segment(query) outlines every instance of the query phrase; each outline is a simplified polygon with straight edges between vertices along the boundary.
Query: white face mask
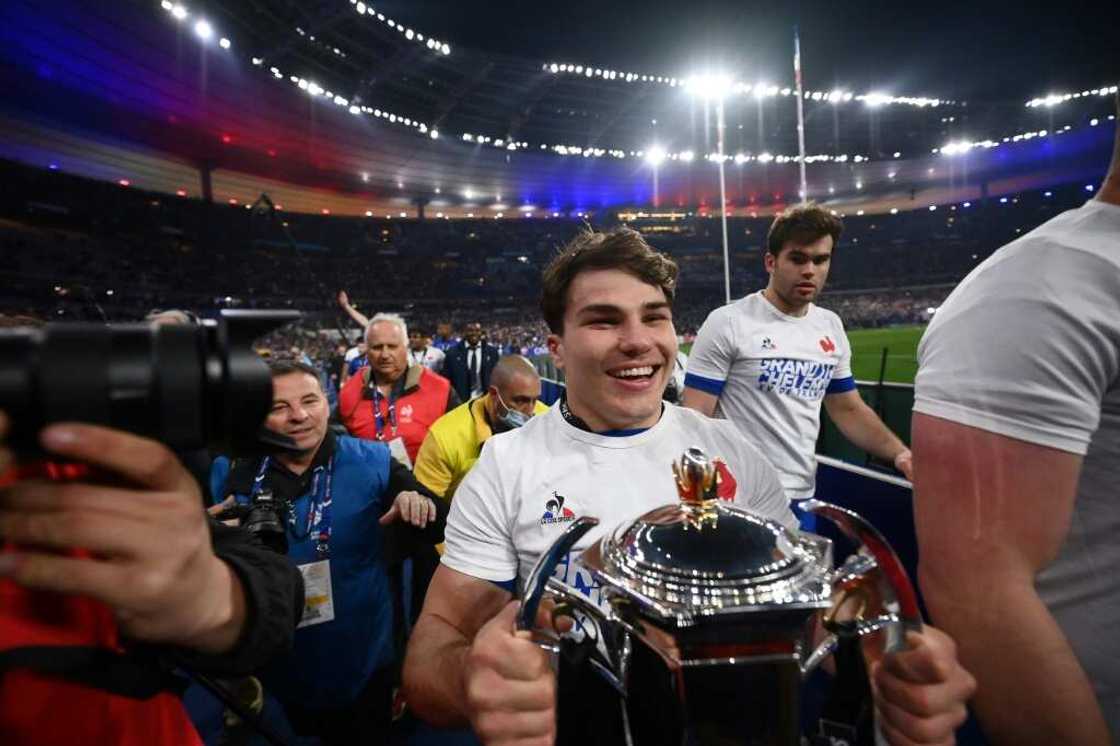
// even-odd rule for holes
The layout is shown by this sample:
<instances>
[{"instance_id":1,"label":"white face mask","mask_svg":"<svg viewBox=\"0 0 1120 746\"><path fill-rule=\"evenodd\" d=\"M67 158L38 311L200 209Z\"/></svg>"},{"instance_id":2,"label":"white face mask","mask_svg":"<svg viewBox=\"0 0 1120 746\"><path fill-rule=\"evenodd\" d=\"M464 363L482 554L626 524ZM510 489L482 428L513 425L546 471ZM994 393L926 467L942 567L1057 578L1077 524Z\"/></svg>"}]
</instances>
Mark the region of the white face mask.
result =
<instances>
[{"instance_id":1,"label":"white face mask","mask_svg":"<svg viewBox=\"0 0 1120 746\"><path fill-rule=\"evenodd\" d=\"M495 388L495 395L501 408L505 410L504 414L499 414L497 418L500 424L510 429L515 429L521 427L527 423L530 417L522 412L511 408L506 405L500 394Z\"/></svg>"}]
</instances>

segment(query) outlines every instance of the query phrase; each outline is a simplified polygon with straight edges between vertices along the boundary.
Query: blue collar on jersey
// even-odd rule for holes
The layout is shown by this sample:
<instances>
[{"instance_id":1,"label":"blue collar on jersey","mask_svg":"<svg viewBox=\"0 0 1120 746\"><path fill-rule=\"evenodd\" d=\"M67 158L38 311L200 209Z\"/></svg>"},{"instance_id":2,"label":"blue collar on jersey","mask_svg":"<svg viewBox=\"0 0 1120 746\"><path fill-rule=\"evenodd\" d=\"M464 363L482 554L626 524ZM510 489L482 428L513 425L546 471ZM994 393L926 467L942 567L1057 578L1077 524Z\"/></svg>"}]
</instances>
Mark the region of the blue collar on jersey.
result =
<instances>
[{"instance_id":1,"label":"blue collar on jersey","mask_svg":"<svg viewBox=\"0 0 1120 746\"><path fill-rule=\"evenodd\" d=\"M627 437L639 434L651 428L615 429L597 432L591 429L589 425L581 418L570 411L567 401L566 393L561 395L560 406L560 411L562 416L569 424L578 429L588 432L609 437ZM662 405L661 416L664 412L664 404L662 401Z\"/></svg>"}]
</instances>

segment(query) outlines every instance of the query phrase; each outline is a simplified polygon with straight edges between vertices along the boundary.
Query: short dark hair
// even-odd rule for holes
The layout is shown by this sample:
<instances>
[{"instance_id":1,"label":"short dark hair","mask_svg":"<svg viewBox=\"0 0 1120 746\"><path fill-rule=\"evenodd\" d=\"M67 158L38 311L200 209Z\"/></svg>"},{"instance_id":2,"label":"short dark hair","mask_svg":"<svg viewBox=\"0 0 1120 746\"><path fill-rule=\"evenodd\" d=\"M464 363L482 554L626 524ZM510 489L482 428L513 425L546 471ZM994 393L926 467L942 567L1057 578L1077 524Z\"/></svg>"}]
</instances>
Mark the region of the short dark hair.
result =
<instances>
[{"instance_id":1,"label":"short dark hair","mask_svg":"<svg viewBox=\"0 0 1120 746\"><path fill-rule=\"evenodd\" d=\"M584 271L615 269L623 271L646 283L661 289L669 303L673 303L679 267L667 255L653 249L638 232L628 228L617 228L607 232L583 231L569 242L544 270L542 280L541 310L550 330L557 335L563 333L563 321L567 306L569 286L579 274Z\"/></svg>"},{"instance_id":2,"label":"short dark hair","mask_svg":"<svg viewBox=\"0 0 1120 746\"><path fill-rule=\"evenodd\" d=\"M767 248L769 253L777 257L786 243L791 241L800 246L812 243L827 235L832 237L834 245L838 242L843 230L843 224L837 217L818 205L810 202L791 206L779 214L770 227L767 239Z\"/></svg>"},{"instance_id":3,"label":"short dark hair","mask_svg":"<svg viewBox=\"0 0 1120 746\"><path fill-rule=\"evenodd\" d=\"M297 360L287 359L269 361L268 365L272 379L275 378L296 373L302 373L310 376L318 382L320 381L320 372L312 366Z\"/></svg>"}]
</instances>

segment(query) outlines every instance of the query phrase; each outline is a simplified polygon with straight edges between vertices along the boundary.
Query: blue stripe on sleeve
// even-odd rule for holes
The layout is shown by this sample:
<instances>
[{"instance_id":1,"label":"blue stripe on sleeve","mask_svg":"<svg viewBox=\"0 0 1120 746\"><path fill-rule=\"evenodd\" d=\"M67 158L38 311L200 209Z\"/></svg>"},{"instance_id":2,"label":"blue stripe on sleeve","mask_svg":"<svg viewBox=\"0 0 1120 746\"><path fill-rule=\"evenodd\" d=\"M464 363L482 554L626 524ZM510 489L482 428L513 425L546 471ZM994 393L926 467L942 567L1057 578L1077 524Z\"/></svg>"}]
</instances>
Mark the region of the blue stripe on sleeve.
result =
<instances>
[{"instance_id":1,"label":"blue stripe on sleeve","mask_svg":"<svg viewBox=\"0 0 1120 746\"><path fill-rule=\"evenodd\" d=\"M515 586L516 582L514 578L506 581L489 581L493 584L511 593L515 593L516 589Z\"/></svg>"},{"instance_id":2,"label":"blue stripe on sleeve","mask_svg":"<svg viewBox=\"0 0 1120 746\"><path fill-rule=\"evenodd\" d=\"M690 373L686 373L684 383L687 388L693 388L712 395L719 396L724 388L726 381L711 379Z\"/></svg>"},{"instance_id":3,"label":"blue stripe on sleeve","mask_svg":"<svg viewBox=\"0 0 1120 746\"><path fill-rule=\"evenodd\" d=\"M830 382L826 390L826 394L844 393L850 391L855 390L857 387L854 377L850 376L844 378L834 379Z\"/></svg>"}]
</instances>

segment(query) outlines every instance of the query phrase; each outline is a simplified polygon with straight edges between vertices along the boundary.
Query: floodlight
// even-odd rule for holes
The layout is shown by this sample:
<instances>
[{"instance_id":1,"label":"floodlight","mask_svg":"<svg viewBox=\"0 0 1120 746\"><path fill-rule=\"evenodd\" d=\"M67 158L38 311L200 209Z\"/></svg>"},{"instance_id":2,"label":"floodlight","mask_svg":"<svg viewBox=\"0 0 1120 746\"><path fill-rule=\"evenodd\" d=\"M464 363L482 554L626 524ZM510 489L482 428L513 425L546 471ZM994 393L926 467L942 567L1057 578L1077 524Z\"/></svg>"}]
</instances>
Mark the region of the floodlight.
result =
<instances>
[{"instance_id":1,"label":"floodlight","mask_svg":"<svg viewBox=\"0 0 1120 746\"><path fill-rule=\"evenodd\" d=\"M685 81L685 88L690 93L706 100L720 100L726 97L731 91L733 83L729 76L718 74L706 74L691 77Z\"/></svg>"},{"instance_id":2,"label":"floodlight","mask_svg":"<svg viewBox=\"0 0 1120 746\"><path fill-rule=\"evenodd\" d=\"M664 149L656 144L648 148L645 153L645 160L654 166L660 165L665 159L667 155Z\"/></svg>"}]
</instances>

